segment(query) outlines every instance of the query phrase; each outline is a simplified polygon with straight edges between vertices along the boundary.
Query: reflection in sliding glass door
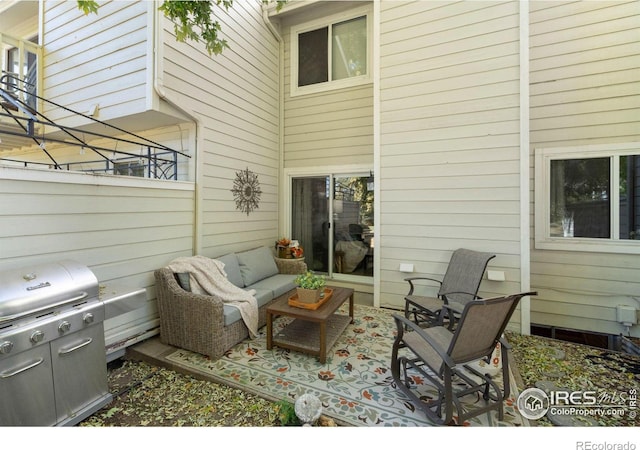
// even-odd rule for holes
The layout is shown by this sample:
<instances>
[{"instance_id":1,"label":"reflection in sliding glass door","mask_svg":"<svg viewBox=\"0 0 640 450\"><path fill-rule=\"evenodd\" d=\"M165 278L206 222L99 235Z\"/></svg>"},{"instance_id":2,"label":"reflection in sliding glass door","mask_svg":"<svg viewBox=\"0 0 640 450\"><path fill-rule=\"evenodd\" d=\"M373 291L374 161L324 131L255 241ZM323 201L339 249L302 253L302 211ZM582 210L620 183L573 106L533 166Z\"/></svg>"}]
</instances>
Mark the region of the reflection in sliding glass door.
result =
<instances>
[{"instance_id":1,"label":"reflection in sliding glass door","mask_svg":"<svg viewBox=\"0 0 640 450\"><path fill-rule=\"evenodd\" d=\"M373 272L374 233L373 212L373 179L372 175L360 176L328 175L320 176L293 178L292 183L291 238L297 240L304 249L305 260L310 270L332 274L343 274L372 277ZM331 197L333 202L328 202Z\"/></svg>"},{"instance_id":2,"label":"reflection in sliding glass door","mask_svg":"<svg viewBox=\"0 0 640 450\"><path fill-rule=\"evenodd\" d=\"M304 250L305 262L310 270L327 273L329 272L329 256L328 252L329 244L329 212L327 188L329 177L306 177L304 178L293 178L292 183L292 231L291 238L297 240Z\"/></svg>"}]
</instances>

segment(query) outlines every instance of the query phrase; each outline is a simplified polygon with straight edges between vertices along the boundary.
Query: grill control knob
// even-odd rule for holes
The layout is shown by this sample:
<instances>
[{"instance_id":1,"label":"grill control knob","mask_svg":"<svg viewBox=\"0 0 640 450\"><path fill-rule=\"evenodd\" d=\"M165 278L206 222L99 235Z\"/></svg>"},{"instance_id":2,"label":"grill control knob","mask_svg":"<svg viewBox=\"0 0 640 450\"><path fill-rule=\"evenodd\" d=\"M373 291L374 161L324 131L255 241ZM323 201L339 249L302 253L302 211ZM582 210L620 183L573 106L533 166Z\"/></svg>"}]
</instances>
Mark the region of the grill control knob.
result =
<instances>
[{"instance_id":1,"label":"grill control knob","mask_svg":"<svg viewBox=\"0 0 640 450\"><path fill-rule=\"evenodd\" d=\"M40 342L44 339L44 332L37 330L33 332L30 337L30 341L35 344L39 343Z\"/></svg>"},{"instance_id":2,"label":"grill control knob","mask_svg":"<svg viewBox=\"0 0 640 450\"><path fill-rule=\"evenodd\" d=\"M9 341L5 341L1 343L0 344L0 354L6 354L10 353L13 347L13 343Z\"/></svg>"},{"instance_id":3,"label":"grill control knob","mask_svg":"<svg viewBox=\"0 0 640 450\"><path fill-rule=\"evenodd\" d=\"M91 313L86 313L83 317L83 322L86 324L90 324L94 322L94 315Z\"/></svg>"},{"instance_id":4,"label":"grill control knob","mask_svg":"<svg viewBox=\"0 0 640 450\"><path fill-rule=\"evenodd\" d=\"M64 321L59 324L58 329L60 333L64 333L69 331L71 327L71 325L68 321Z\"/></svg>"}]
</instances>

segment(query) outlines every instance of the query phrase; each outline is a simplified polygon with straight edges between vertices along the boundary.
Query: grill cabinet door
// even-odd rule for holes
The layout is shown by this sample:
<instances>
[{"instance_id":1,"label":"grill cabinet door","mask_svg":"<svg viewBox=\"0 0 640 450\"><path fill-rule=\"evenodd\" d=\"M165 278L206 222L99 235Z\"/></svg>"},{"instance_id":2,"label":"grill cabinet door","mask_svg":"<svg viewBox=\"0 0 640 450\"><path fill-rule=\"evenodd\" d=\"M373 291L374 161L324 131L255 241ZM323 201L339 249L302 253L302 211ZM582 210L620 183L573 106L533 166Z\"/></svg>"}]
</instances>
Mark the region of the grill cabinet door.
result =
<instances>
[{"instance_id":1,"label":"grill cabinet door","mask_svg":"<svg viewBox=\"0 0 640 450\"><path fill-rule=\"evenodd\" d=\"M100 322L51 342L51 349L55 387L56 407L58 422L74 417L90 403L99 400L108 393L107 380L105 344L103 323Z\"/></svg>"},{"instance_id":2,"label":"grill cabinet door","mask_svg":"<svg viewBox=\"0 0 640 450\"><path fill-rule=\"evenodd\" d=\"M53 426L56 422L56 415L54 399L54 389L51 374L51 358L49 344L44 344L11 356L3 356L0 360L0 426Z\"/></svg>"}]
</instances>

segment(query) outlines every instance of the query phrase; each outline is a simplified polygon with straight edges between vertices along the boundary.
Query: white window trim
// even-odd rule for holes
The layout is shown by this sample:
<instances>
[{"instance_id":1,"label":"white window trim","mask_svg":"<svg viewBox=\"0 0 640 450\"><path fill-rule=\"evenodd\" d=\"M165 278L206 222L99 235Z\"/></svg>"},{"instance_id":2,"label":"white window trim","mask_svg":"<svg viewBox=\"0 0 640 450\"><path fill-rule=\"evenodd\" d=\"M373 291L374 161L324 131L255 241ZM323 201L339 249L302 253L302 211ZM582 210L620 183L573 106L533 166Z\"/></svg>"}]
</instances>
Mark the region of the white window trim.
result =
<instances>
[{"instance_id":1,"label":"white window trim","mask_svg":"<svg viewBox=\"0 0 640 450\"><path fill-rule=\"evenodd\" d=\"M292 97L317 93L369 84L372 82L372 42L373 38L372 29L373 12L371 6L367 6L300 24L292 27L290 33L291 52L290 63L290 94ZM315 30L324 27L330 27L334 24L357 18L362 16L366 16L367 32L367 70L365 75L338 80L333 80L300 87L298 85L298 34ZM329 46L329 75L331 72L331 46Z\"/></svg>"},{"instance_id":2,"label":"white window trim","mask_svg":"<svg viewBox=\"0 0 640 450\"><path fill-rule=\"evenodd\" d=\"M552 160L636 155L640 154L640 141L630 143L615 143L598 145L552 148L535 148L535 249L575 251L612 253L629 254L640 254L640 241L634 240L619 240L619 219L618 215L619 193L617 189L611 189L611 231L612 237L608 239L600 238L577 238L551 237L549 220L550 212L550 164ZM618 164L611 164L611 173L612 186L618 186Z\"/></svg>"}]
</instances>

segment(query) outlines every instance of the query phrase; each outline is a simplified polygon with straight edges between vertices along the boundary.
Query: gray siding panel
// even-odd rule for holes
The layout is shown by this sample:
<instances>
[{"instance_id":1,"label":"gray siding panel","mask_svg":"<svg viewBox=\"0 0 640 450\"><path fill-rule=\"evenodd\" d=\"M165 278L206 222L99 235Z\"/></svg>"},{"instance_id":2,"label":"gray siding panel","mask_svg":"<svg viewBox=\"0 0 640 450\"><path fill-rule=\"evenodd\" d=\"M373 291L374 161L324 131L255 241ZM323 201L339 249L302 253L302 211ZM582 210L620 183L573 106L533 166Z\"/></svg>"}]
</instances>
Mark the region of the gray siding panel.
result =
<instances>
[{"instance_id":1,"label":"gray siding panel","mask_svg":"<svg viewBox=\"0 0 640 450\"><path fill-rule=\"evenodd\" d=\"M167 264L176 256L192 255L194 190L193 184L136 180L132 182L122 177L96 176L84 174L0 168L0 270L70 259L74 259L90 267L102 285L107 287L118 285L133 289L146 288L148 301L141 309L112 320L105 324L107 347L119 340L157 327L153 270Z\"/></svg>"},{"instance_id":2,"label":"gray siding panel","mask_svg":"<svg viewBox=\"0 0 640 450\"><path fill-rule=\"evenodd\" d=\"M516 2L383 2L381 6L381 172L380 176L381 214L380 242L375 245L382 252L380 301L382 306L401 307L408 287L397 267L402 262L414 263L414 276L442 277L452 251L460 246L498 254L489 267L506 272L506 282L483 281L480 292L484 296L519 290L520 227L519 208L519 111L518 6Z\"/></svg>"},{"instance_id":3,"label":"gray siding panel","mask_svg":"<svg viewBox=\"0 0 640 450\"><path fill-rule=\"evenodd\" d=\"M640 34L637 27L640 22L640 8L637 2L531 2L531 148L574 146L607 143L640 141ZM640 283L637 276L640 265L637 255L607 254L536 249L532 245L531 284L540 294L531 300L531 322L536 323L606 333L618 334L625 331L615 318L615 306L619 304L638 306L637 299L640 294Z\"/></svg>"},{"instance_id":4,"label":"gray siding panel","mask_svg":"<svg viewBox=\"0 0 640 450\"><path fill-rule=\"evenodd\" d=\"M45 55L43 80L44 98L85 114L93 103L100 103L99 119L104 120L145 111L147 91L146 81L147 69L148 6L146 2L121 2L117 1L100 3L99 14L84 15L77 7L76 2L45 2L43 43ZM44 113L53 121L60 121L68 126L80 126L88 121L80 117L72 117L70 113L64 110L47 106Z\"/></svg>"},{"instance_id":5,"label":"gray siding panel","mask_svg":"<svg viewBox=\"0 0 640 450\"><path fill-rule=\"evenodd\" d=\"M228 252L272 244L278 233L277 202L279 163L279 79L278 42L263 22L260 2L237 2L227 11L221 10L219 16L224 36L230 46L220 55L210 57L202 45L176 43L173 34L173 25L163 19L164 36L163 43L164 89L186 109L200 119L199 153L197 159L197 170L201 175L199 182L199 210L196 216L199 246L195 251L208 256L218 256ZM232 190L236 173L248 169L257 174L262 192L259 207L249 215L237 210Z\"/></svg>"},{"instance_id":6,"label":"gray siding panel","mask_svg":"<svg viewBox=\"0 0 640 450\"><path fill-rule=\"evenodd\" d=\"M323 166L335 166L356 164L365 165L373 165L373 85L369 84L319 93L290 97L290 73L291 25L299 23L292 18L281 28L285 47L284 85L284 168L293 168ZM306 16L303 20L310 20L312 17Z\"/></svg>"}]
</instances>

